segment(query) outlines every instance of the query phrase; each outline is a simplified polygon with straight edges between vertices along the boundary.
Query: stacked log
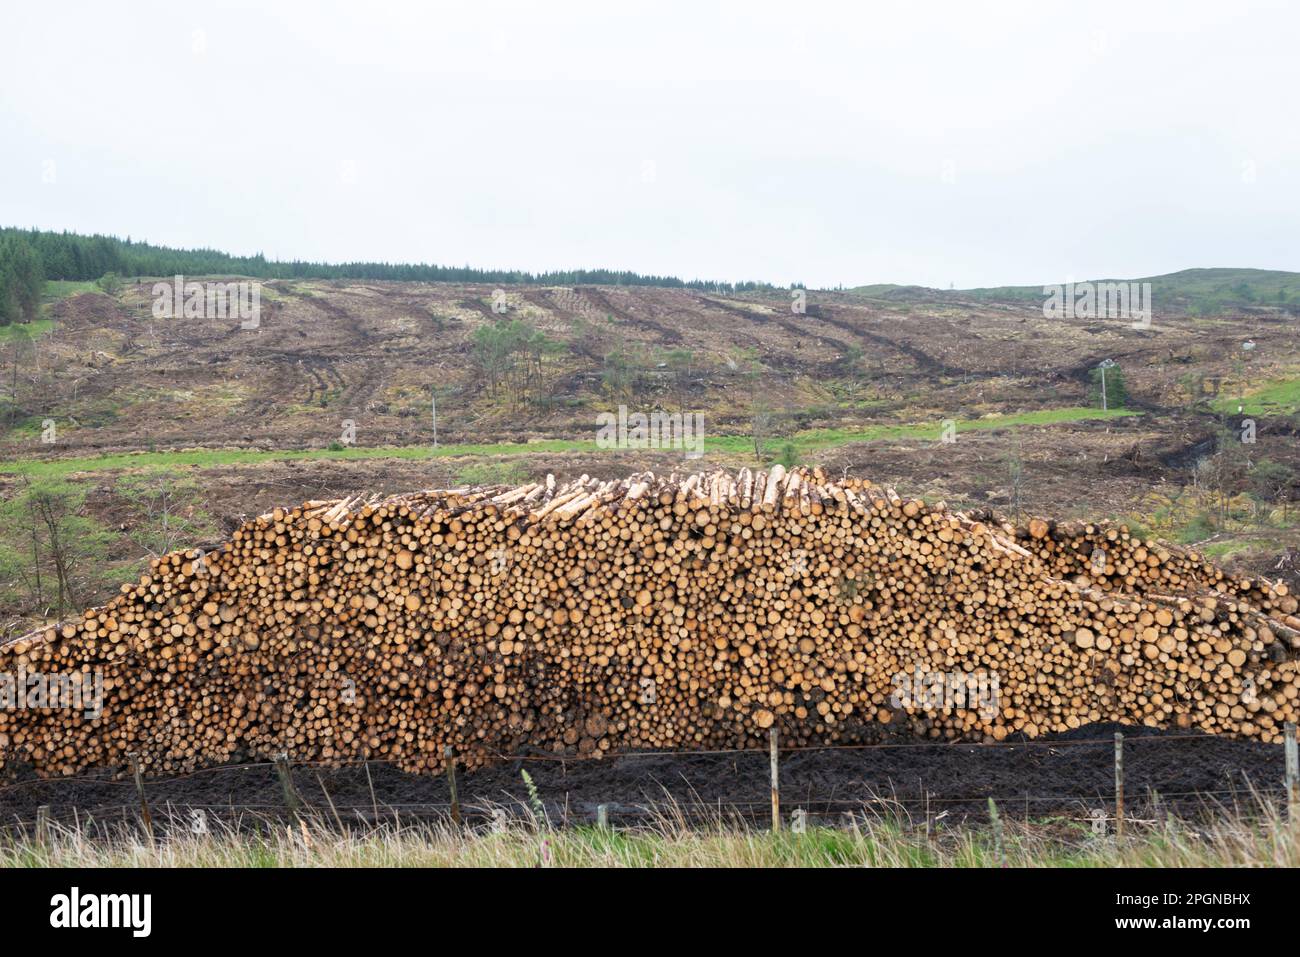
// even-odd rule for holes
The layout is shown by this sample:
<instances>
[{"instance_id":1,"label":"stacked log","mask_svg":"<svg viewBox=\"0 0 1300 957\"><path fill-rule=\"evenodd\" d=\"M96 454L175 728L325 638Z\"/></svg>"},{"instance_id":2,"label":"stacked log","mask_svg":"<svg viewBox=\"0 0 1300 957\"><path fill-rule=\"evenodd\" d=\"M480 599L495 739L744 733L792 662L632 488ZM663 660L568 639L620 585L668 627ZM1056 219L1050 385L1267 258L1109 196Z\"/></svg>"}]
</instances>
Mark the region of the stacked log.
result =
<instances>
[{"instance_id":1,"label":"stacked log","mask_svg":"<svg viewBox=\"0 0 1300 957\"><path fill-rule=\"evenodd\" d=\"M1057 577L1071 577L1082 583L1120 591L1218 592L1260 604L1270 604L1273 600L1273 584L1263 580L1231 576L1195 550L1132 535L1126 525L1111 523L1068 523L1059 525L1035 518L1022 529L1014 530L1025 546L1037 551ZM1295 611L1296 598L1288 596L1290 600L1280 603Z\"/></svg>"},{"instance_id":2,"label":"stacked log","mask_svg":"<svg viewBox=\"0 0 1300 957\"><path fill-rule=\"evenodd\" d=\"M1062 526L1036 519L1019 530L904 497L865 481L775 466L772 470L631 476L627 479L425 491L382 500L354 497L275 510L245 524L214 552L167 554L108 604L0 647L0 673L102 675L103 713L49 707L0 709L0 760L29 762L45 775L124 765L132 753L155 774L287 753L327 764L363 759L390 760L412 771L440 770L446 745L470 768L527 750L584 757L632 749L693 749L758 745L774 723L789 746L865 741L890 721L935 739L993 740L1063 731L1103 719L1277 741L1300 711L1300 621L1285 585L1230 577L1193 552L1132 538L1121 526ZM900 674L996 675L995 706L899 699Z\"/></svg>"}]
</instances>

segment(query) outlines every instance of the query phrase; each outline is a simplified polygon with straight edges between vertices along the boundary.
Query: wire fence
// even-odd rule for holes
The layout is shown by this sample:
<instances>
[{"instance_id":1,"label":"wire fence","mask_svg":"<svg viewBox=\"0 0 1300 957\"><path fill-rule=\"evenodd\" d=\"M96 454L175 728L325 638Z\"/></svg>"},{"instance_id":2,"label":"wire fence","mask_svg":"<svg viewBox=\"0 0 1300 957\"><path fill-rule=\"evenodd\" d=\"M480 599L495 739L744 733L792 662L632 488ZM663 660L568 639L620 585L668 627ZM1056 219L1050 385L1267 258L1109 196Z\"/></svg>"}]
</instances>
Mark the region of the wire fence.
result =
<instances>
[{"instance_id":1,"label":"wire fence","mask_svg":"<svg viewBox=\"0 0 1300 957\"><path fill-rule=\"evenodd\" d=\"M139 786L132 777L112 776L121 770L50 778L34 777L0 785L0 813L14 820L0 823L0 831L31 828L33 801L22 801L23 791L45 788L56 792L36 805L37 823L79 826L87 820L130 822L148 817L151 789L171 820L195 812L280 818L298 816L304 809L343 824L343 814L354 821L375 823L391 818L495 818L510 804L531 815L528 799L502 791L505 802L464 801L452 800L381 800L371 777L372 769L400 770L391 762L360 758L337 760L285 758L213 765L170 776L144 778ZM787 787L773 800L703 799L680 770L688 798L684 803L665 790L661 801L614 803L627 785L612 784L609 803L580 802L575 814L566 791L563 803L547 801L564 823L591 819L592 812L631 821L663 814L666 808L681 818L728 815L760 820L779 803L785 810L827 816L897 809L910 816L924 811L926 821L964 806L975 810L993 803L1005 812L1023 806L1025 817L1062 809L1118 820L1124 816L1123 751L1129 751L1129 770L1142 770L1142 747L1197 742L1252 749L1255 768L1284 762L1269 746L1234 741L1210 734L1140 734L1096 738L970 742L913 741L678 750L653 749L595 753L591 756L547 753L493 754L498 764L548 762L582 768L647 758L686 759L751 755L770 757L775 778L781 756L837 752L881 752L926 751L942 756L1037 750L1063 754L1075 748L1114 749L1115 785L1036 794L1032 786L1017 792L950 793L921 786L919 793L898 795L886 770L886 792L847 798L833 793L842 786L832 782L830 795ZM1196 802L1218 806L1285 799L1289 806L1300 799L1294 768L1294 731L1289 732L1284 773L1270 773L1271 782L1253 780L1241 769L1239 785L1198 788L1178 787L1201 753L1162 754L1163 762L1177 761L1174 778L1144 781L1127 796L1158 808L1165 802ZM209 795L171 795L172 786L213 775L276 770L285 799L237 801L214 802ZM365 769L370 800L335 800L320 772ZM120 800L84 793L60 802L57 791L68 785L125 789ZM314 805L300 795L292 772L316 771ZM443 774L424 774L423 779L439 784ZM268 777L260 786L271 787L277 779ZM13 803L17 797L26 816ZM1213 760L1225 765L1222 753ZM906 774L917 777L914 766Z\"/></svg>"},{"instance_id":2,"label":"wire fence","mask_svg":"<svg viewBox=\"0 0 1300 957\"><path fill-rule=\"evenodd\" d=\"M1114 746L1114 737L1101 738L975 742L921 741L810 745L779 745L781 754L850 751L923 750L960 752L991 748L1017 749L1038 747L1053 750L1087 746ZM716 749L637 749L622 751L599 751L591 754L519 753L490 752L497 762L555 762L565 764L627 760L651 757L684 758L769 753L769 746L756 746ZM71 775L56 777L34 777L23 781L0 786L0 793L22 787L74 783L133 787L133 781L94 775ZM230 764L211 765L168 777L151 777L146 780L159 784L177 782L212 773L276 767L274 759ZM395 766L394 762L363 758L303 760L290 757L293 767L340 769L351 767ZM1161 744L1194 740L1224 742L1232 740L1208 733L1190 734L1151 734L1124 738L1125 746L1147 742Z\"/></svg>"},{"instance_id":3,"label":"wire fence","mask_svg":"<svg viewBox=\"0 0 1300 957\"><path fill-rule=\"evenodd\" d=\"M1113 745L1113 738L1086 739L1001 741L983 742L920 741L853 744L779 746L782 753L805 752L910 749L945 749L960 750L980 748L1009 748L1039 747L1056 748L1093 745ZM632 758L646 756L724 755L747 753L768 753L767 745L746 748L671 750L638 750L618 752L603 752L599 757ZM1206 733L1169 735L1165 734L1124 738L1129 743L1146 740L1165 742L1189 740L1207 740L1224 741L1222 737ZM570 761L578 760L581 756L544 754L508 755L496 754L499 759L505 761L531 760Z\"/></svg>"}]
</instances>

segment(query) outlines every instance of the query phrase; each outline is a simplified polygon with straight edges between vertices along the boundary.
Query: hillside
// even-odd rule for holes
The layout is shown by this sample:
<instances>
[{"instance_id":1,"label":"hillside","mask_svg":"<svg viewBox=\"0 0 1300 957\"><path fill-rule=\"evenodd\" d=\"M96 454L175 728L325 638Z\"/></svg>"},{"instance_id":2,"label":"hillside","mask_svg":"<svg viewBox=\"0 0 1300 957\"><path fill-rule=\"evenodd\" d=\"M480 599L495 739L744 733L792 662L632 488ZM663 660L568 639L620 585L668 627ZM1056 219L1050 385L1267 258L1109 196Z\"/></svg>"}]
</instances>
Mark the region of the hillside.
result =
<instances>
[{"instance_id":1,"label":"hillside","mask_svg":"<svg viewBox=\"0 0 1300 957\"><path fill-rule=\"evenodd\" d=\"M802 463L872 477L955 507L1127 520L1168 538L1197 543L1253 572L1271 571L1283 549L1297 541L1292 509L1300 458L1295 440L1300 353L1293 320L1283 309L1259 306L1204 318L1156 307L1151 329L1135 329L1124 320L1045 321L1040 302L922 291L890 296L810 291L802 313L783 289L727 292L664 286L528 285L279 279L263 282L258 328L245 330L238 319L154 318L153 281L128 281L109 295L85 281L49 283L40 321L0 329L0 486L10 537L0 545L0 608L11 634L77 600L86 605L137 573L142 561L182 542L213 540L245 517L284 503L478 482L522 482L542 476L611 478L639 470ZM600 448L601 416L614 417L625 410L703 415L702 459L685 459L681 448ZM30 537L51 494L86 552L63 596L43 550L33 564ZM1112 408L1102 411L1096 368L1106 358L1118 364L1107 385ZM1257 416L1255 444L1227 440L1241 427L1237 407Z\"/></svg>"},{"instance_id":2,"label":"hillside","mask_svg":"<svg viewBox=\"0 0 1300 957\"><path fill-rule=\"evenodd\" d=\"M29 362L17 356L18 402L3 411L7 428L0 445L18 457L77 456L165 447L310 449L326 447L340 437L345 419L356 424L356 446L402 446L432 442L430 403L437 396L441 442L480 444L592 439L597 416L618 407L704 412L709 437L761 438L780 441L815 429L866 431L903 426L939 427L939 422L1079 408L1095 403L1090 371L1106 357L1122 364L1133 409L1180 408L1290 374L1297 346L1286 314L1266 310L1204 322L1171 321L1158 309L1152 330L1134 330L1124 321L1064 322L1044 319L1037 305L950 298L933 302L865 302L857 294L810 292L805 313L793 312L787 292L727 294L654 287L508 287L499 303L491 285L276 280L263 284L260 328L244 330L236 319L153 319L151 281L127 283L116 296L85 292L57 301ZM40 423L51 416L60 424L56 444L31 443ZM1249 337L1257 348L1239 362L1240 344Z\"/></svg>"},{"instance_id":3,"label":"hillside","mask_svg":"<svg viewBox=\"0 0 1300 957\"><path fill-rule=\"evenodd\" d=\"M1194 268L1163 275L1128 279L1109 278L1088 280L1095 283L1150 283L1155 307L1166 314L1184 314L1196 316L1219 316L1235 312L1274 309L1292 317L1300 315L1300 272L1238 268ZM1043 302L1043 285L988 287L951 291L887 284L855 287L852 292L866 297L899 300L935 300L959 301L972 299L989 302Z\"/></svg>"}]
</instances>

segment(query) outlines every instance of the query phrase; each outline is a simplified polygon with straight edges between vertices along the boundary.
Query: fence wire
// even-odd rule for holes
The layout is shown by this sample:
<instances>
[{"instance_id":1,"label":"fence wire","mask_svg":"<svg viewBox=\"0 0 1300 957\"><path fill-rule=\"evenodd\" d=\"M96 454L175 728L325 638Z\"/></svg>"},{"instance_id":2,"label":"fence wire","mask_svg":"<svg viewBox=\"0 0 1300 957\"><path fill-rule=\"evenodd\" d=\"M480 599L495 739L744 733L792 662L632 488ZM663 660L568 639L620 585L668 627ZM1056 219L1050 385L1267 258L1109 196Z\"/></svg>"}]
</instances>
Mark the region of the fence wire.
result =
<instances>
[{"instance_id":1,"label":"fence wire","mask_svg":"<svg viewBox=\"0 0 1300 957\"><path fill-rule=\"evenodd\" d=\"M1025 806L1027 816L1031 805L1113 805L1119 793L1114 790L1084 790L1052 794L1017 793L929 794L903 798L896 795L847 798L788 792L782 796L783 809L827 814L884 807L925 807L928 820L931 806L980 805L990 801L1005 807ZM780 754L901 750L926 750L970 754L989 749L1045 748L1054 753L1082 747L1115 746L1114 736L1105 738L971 742L918 741L853 744L799 745L778 748ZM757 746L721 749L633 750L582 755L538 753L493 755L502 763L540 761L579 765L654 757L769 755L769 747ZM363 818L367 813L377 820L390 814L445 817L454 806L450 801L392 802L379 800L372 786L369 803L337 803L317 773L323 804L312 812ZM50 812L62 805L57 800L41 806L40 819L49 824L78 825L84 820L104 821L107 814L129 822L141 814L140 801L102 804L85 800L56 815ZM1197 799L1209 802L1248 796L1255 800L1288 794L1286 786L1264 787L1244 783L1242 787L1167 791L1146 783L1146 797L1160 800ZM157 807L161 813L174 814L177 809L280 816L297 813L287 796L285 802L194 802L168 797ZM83 775L43 778L37 777L0 786L0 795L30 788L81 785L134 788L131 778ZM146 778L146 791L216 773L276 768L278 762L262 760L200 768L173 776ZM770 807L770 801L696 800L683 806L670 797L674 812L690 816L707 811L756 814L754 809ZM290 760L292 769L337 769L397 767L393 762L361 758L338 760ZM1134 745L1192 741L1227 741L1213 734L1127 735L1122 739L1126 752ZM664 809L651 804L610 804L605 806L616 816L654 815ZM468 801L455 804L469 815L485 817L491 813L487 806ZM0 831L29 830L33 823L19 819L16 824L0 824ZM561 815L567 822L570 810L567 793ZM1129 800L1141 800L1141 794L1129 793Z\"/></svg>"}]
</instances>

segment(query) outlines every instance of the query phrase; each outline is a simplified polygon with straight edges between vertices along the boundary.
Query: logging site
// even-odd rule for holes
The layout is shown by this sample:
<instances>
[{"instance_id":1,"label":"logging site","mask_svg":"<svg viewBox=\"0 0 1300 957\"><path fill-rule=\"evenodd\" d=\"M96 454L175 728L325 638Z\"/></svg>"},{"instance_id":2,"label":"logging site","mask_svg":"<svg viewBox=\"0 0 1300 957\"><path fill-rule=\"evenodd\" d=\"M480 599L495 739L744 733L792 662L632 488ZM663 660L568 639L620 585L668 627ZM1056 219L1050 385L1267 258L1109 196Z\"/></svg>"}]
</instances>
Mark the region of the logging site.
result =
<instances>
[{"instance_id":1,"label":"logging site","mask_svg":"<svg viewBox=\"0 0 1300 957\"><path fill-rule=\"evenodd\" d=\"M0 274L0 868L137 869L172 921L196 898L279 900L276 886L166 884L154 868L642 867L1083 868L1118 873L1083 887L928 889L929 898L1041 910L1069 900L1086 921L1132 918L1127 868L1300 867L1300 273L1295 256L1300 141L1287 128L1297 15L1266 5L1064 9L1006 3L1001 19L943 0L921 9L756 3L735 7L487 4L268 5L265 11L200 0L183 12L0 12L14 55L0 63ZM77 895L117 889L89 879L40 890L53 929L82 927ZM296 884L285 913L359 895ZM411 891L384 876L371 891L399 912ZM1109 118L1081 138L1078 116ZM116 106L85 110L92 88Z\"/></svg>"},{"instance_id":2,"label":"logging site","mask_svg":"<svg viewBox=\"0 0 1300 957\"><path fill-rule=\"evenodd\" d=\"M837 826L862 811L988 822L990 797L1029 822L1059 818L1115 830L1114 736L1127 741L1132 813L1142 821L1163 807L1192 815L1282 792L1286 730L1300 710L1297 532L1290 504L1300 466L1295 406L1267 404L1300 360L1290 307L1221 304L1212 320L1193 320L1196 293L1183 292L1142 331L1111 321L1088 331L1064 326L1012 292L808 292L805 313L780 289L710 292L637 285L512 286L493 312L494 289L441 282L266 281L260 328L241 330L239 317L191 322L153 318L153 279L45 291L47 323L16 383L25 421L53 419L54 443L14 425L6 436L7 633L0 647L0 775L16 787L0 796L10 819L33 827L41 813L136 820L119 787L134 776L168 806L227 819L297 802L374 822L392 804L416 820L461 815L484 825L523 813L573 823L645 824L668 806L691 822L722 812L756 827L770 818L770 752L784 754L781 816ZM1032 360L979 344L1020 325L1054 345ZM248 445L215 444L240 422ZM93 409L128 402L97 426ZM1202 276L1163 279L1184 290ZM196 401L232 389L228 402Z\"/></svg>"}]
</instances>

